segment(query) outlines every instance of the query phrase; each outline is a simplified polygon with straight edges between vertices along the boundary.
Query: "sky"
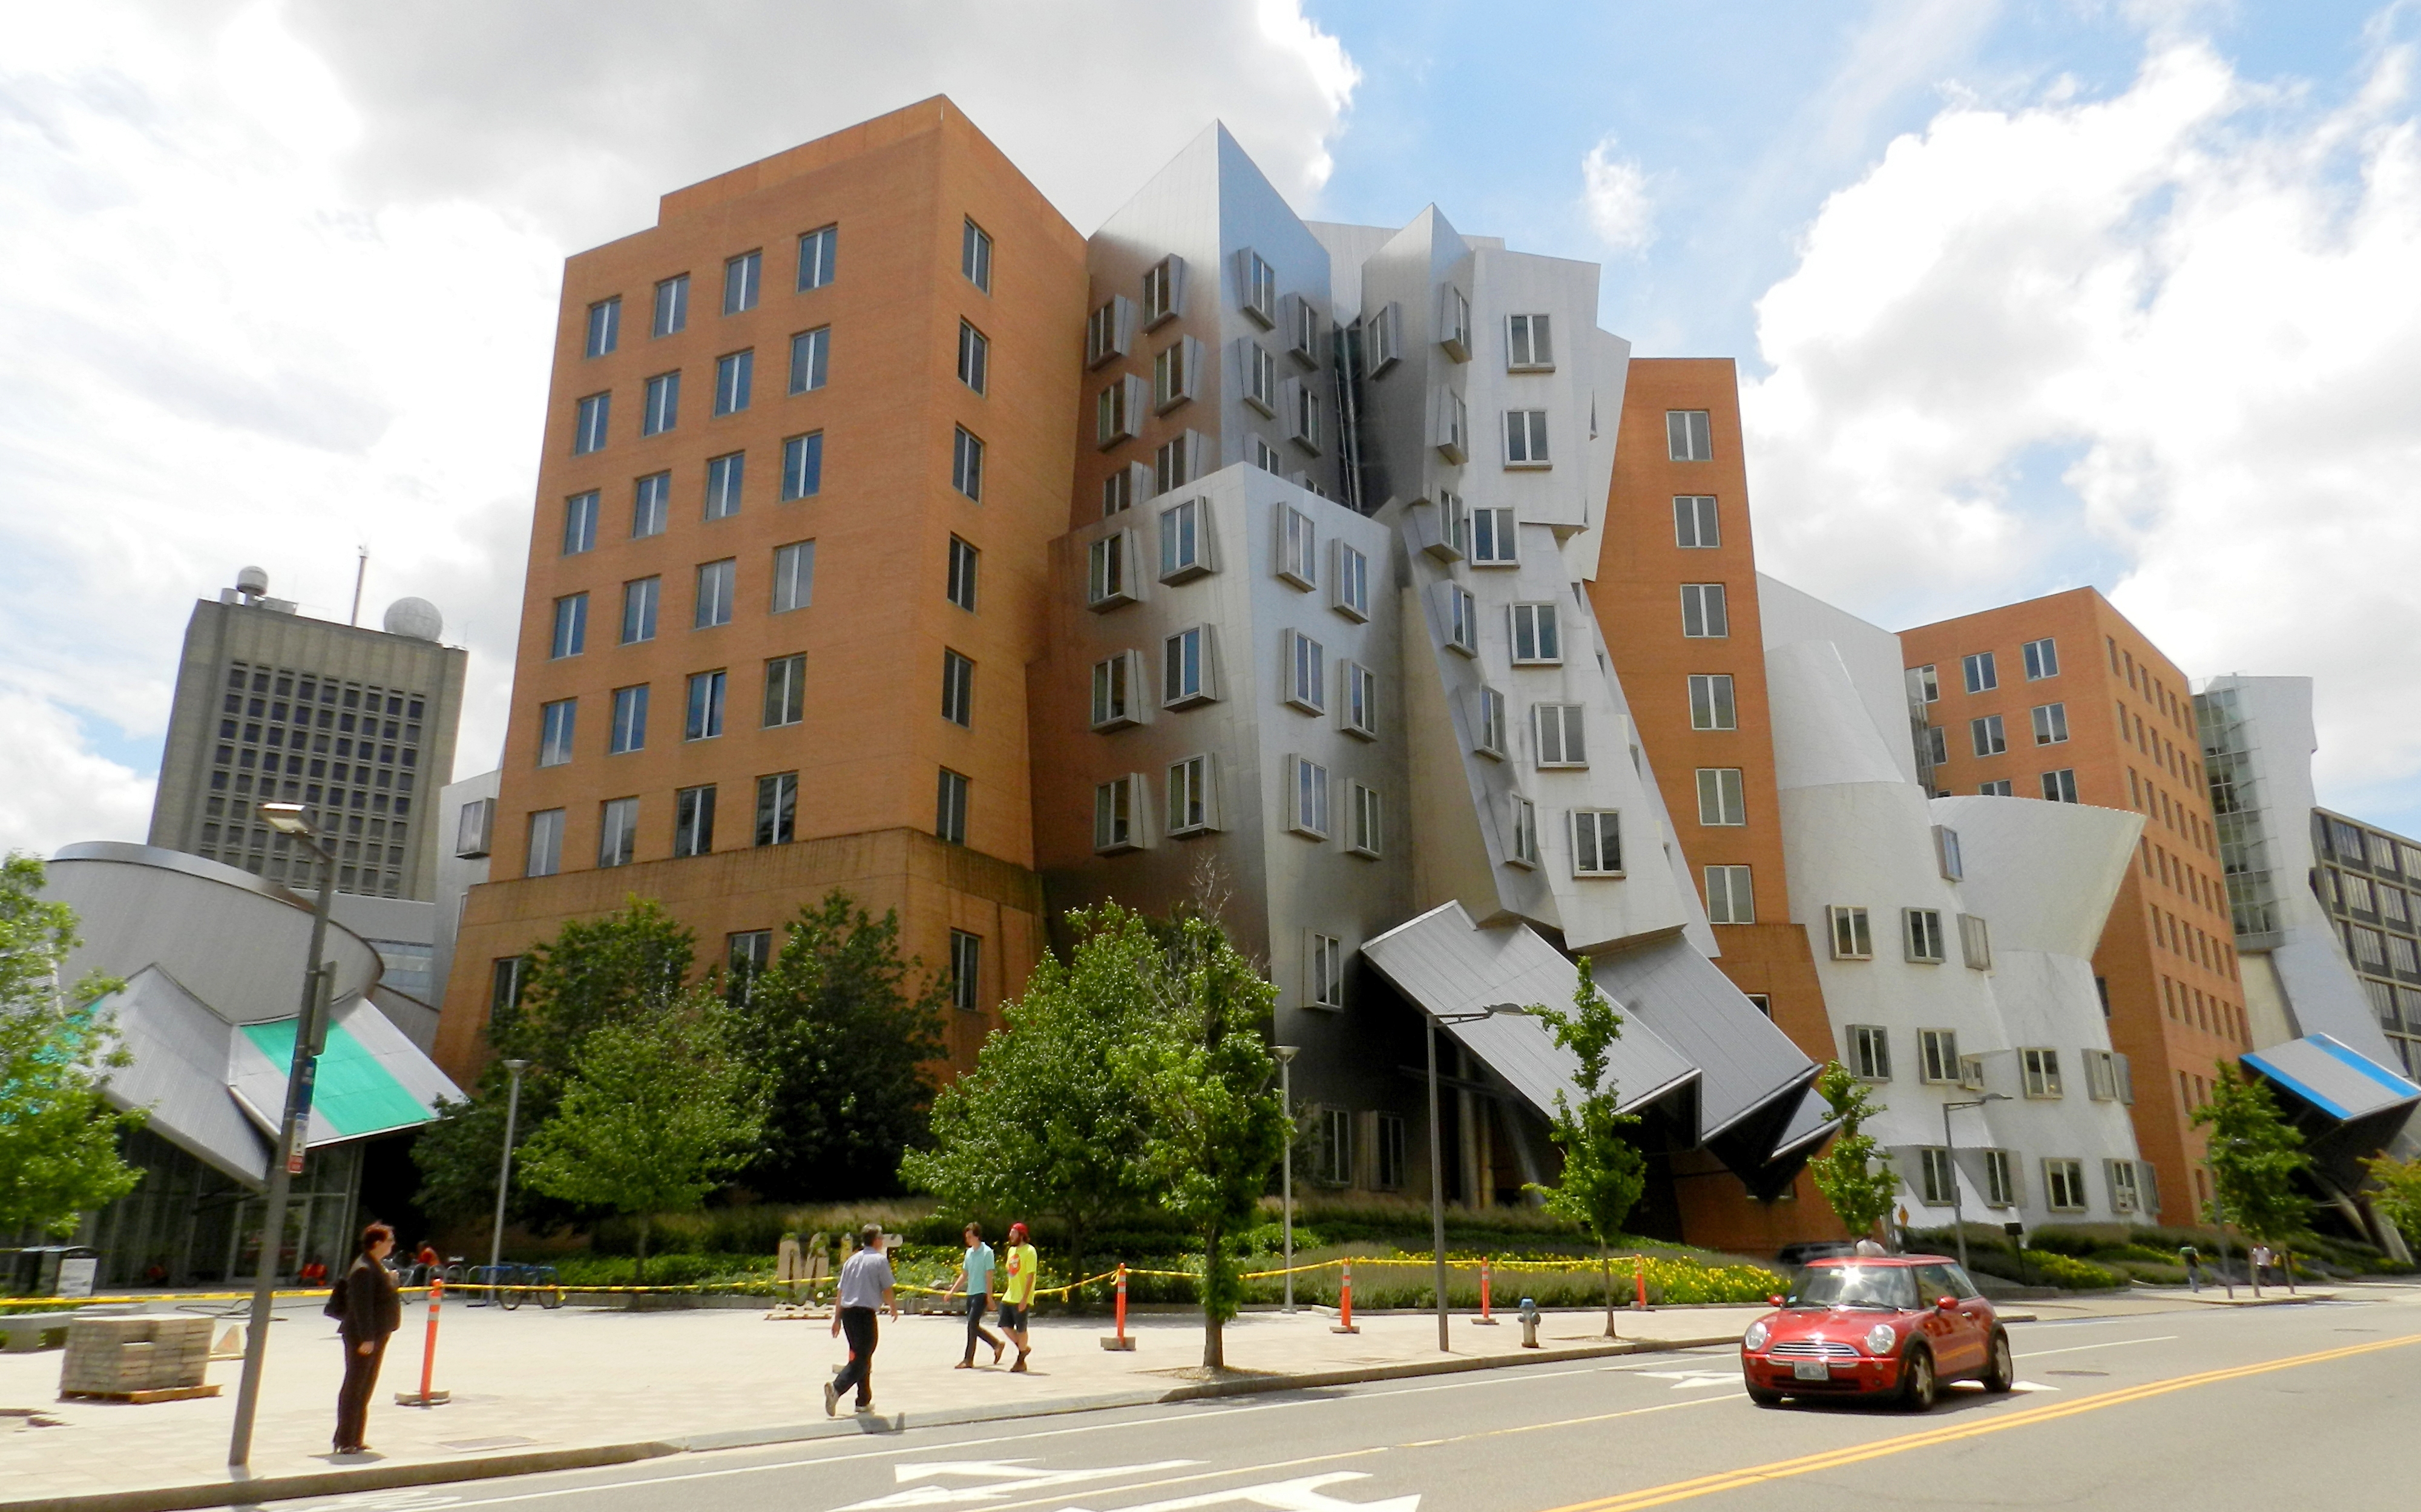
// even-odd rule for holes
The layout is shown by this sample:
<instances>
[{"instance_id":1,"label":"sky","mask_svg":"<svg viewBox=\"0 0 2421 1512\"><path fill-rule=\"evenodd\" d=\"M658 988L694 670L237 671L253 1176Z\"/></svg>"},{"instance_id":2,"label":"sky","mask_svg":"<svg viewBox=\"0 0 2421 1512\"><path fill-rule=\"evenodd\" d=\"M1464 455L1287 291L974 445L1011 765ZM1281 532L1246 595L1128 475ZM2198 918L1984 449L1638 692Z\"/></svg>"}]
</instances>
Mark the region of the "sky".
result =
<instances>
[{"instance_id":1,"label":"sky","mask_svg":"<svg viewBox=\"0 0 2421 1512\"><path fill-rule=\"evenodd\" d=\"M899 0L885 6L742 0L679 8L608 0L402 0L378 8L327 0L0 0L0 850L144 835L185 617L250 563L307 612L344 618L365 550L364 623L407 594L435 601L472 665L457 772L486 770L502 741L561 258L651 223L657 194L934 93L949 93L1084 232L1217 117L1307 217L1399 225L1433 202L1463 229L1603 266L1601 321L1646 355L1737 359L1763 568L1891 629L2091 584L2189 671L2315 677L2323 803L2421 834L2421 4L2161 0L1578 3L1445 0Z\"/></svg>"}]
</instances>

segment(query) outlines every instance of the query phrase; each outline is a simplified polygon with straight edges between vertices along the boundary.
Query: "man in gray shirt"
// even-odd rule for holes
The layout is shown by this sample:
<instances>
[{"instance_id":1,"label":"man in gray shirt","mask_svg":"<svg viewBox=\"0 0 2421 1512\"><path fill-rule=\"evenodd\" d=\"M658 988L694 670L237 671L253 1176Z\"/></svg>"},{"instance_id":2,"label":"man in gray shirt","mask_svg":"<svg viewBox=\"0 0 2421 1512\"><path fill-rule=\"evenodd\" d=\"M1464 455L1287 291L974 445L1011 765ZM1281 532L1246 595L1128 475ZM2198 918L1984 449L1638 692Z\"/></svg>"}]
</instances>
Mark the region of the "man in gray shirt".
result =
<instances>
[{"instance_id":1,"label":"man in gray shirt","mask_svg":"<svg viewBox=\"0 0 2421 1512\"><path fill-rule=\"evenodd\" d=\"M839 1275L837 1300L832 1330L835 1336L846 1332L851 1357L848 1364L822 1389L827 1415L836 1415L839 1395L854 1387L856 1412L872 1411L870 1377L872 1356L878 1345L877 1307L886 1308L894 1321L898 1317L893 1273L885 1254L882 1225L869 1223L863 1230L860 1248L844 1262Z\"/></svg>"}]
</instances>

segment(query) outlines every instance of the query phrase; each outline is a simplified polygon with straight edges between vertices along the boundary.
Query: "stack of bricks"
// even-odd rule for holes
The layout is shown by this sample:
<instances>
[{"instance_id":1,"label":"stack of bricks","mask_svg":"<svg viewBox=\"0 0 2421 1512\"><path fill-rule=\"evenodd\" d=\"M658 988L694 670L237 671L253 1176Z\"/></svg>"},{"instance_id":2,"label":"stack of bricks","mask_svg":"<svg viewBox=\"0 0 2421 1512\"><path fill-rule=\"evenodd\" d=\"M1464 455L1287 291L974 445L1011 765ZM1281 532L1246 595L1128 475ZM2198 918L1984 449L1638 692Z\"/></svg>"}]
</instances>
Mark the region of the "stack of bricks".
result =
<instances>
[{"instance_id":1,"label":"stack of bricks","mask_svg":"<svg viewBox=\"0 0 2421 1512\"><path fill-rule=\"evenodd\" d=\"M211 1347L211 1317L196 1316L140 1316L78 1317L70 1321L60 1387L61 1395L112 1396L158 1390L202 1386Z\"/></svg>"}]
</instances>

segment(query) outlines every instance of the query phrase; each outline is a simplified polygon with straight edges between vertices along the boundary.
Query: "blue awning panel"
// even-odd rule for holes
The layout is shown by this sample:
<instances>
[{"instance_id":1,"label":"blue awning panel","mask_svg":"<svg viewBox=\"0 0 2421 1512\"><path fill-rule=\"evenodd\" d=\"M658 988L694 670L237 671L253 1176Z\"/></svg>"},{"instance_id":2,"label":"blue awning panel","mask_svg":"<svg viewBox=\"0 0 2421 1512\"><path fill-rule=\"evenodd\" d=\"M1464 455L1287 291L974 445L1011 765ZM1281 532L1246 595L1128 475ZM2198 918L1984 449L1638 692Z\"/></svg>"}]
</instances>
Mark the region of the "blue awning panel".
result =
<instances>
[{"instance_id":1,"label":"blue awning panel","mask_svg":"<svg viewBox=\"0 0 2421 1512\"><path fill-rule=\"evenodd\" d=\"M2346 1122L2421 1102L2421 1086L2361 1054L2328 1035L2315 1035L2241 1055L2241 1062L2334 1118Z\"/></svg>"}]
</instances>

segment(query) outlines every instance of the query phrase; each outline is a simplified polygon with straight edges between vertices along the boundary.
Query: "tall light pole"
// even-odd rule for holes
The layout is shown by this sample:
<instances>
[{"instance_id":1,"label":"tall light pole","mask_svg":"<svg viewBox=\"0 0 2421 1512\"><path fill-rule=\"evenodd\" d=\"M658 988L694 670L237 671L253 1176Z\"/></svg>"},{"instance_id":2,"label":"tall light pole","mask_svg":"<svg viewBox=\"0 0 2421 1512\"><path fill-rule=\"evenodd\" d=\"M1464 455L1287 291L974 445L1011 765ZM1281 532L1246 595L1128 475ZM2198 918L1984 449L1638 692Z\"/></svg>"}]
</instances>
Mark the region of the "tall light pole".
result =
<instances>
[{"instance_id":1,"label":"tall light pole","mask_svg":"<svg viewBox=\"0 0 2421 1512\"><path fill-rule=\"evenodd\" d=\"M492 1302L500 1297L498 1272L501 1256L501 1236L505 1216L517 1115L519 1089L523 1073L530 1063L526 1059L514 1058L504 1061L510 1076L508 1111L497 1186L489 1271L490 1289L487 1300Z\"/></svg>"},{"instance_id":2,"label":"tall light pole","mask_svg":"<svg viewBox=\"0 0 2421 1512\"><path fill-rule=\"evenodd\" d=\"M2011 1100L2007 1094L1986 1093L1976 1099L1946 1102L1942 1110L1945 1147L1951 1167L1950 1179L1954 1208L1954 1228L1960 1263L1962 1272L1968 1268L1968 1251L1963 1226L1963 1206L1960 1184L1955 1160L1956 1146L1951 1126L1950 1115L1954 1111L1980 1108L1993 1100Z\"/></svg>"},{"instance_id":3,"label":"tall light pole","mask_svg":"<svg viewBox=\"0 0 2421 1512\"><path fill-rule=\"evenodd\" d=\"M1440 1350L1450 1349L1444 1225L1441 1117L1436 1033L1439 1025L1476 1021L1500 1014L1524 1014L1529 1009L1507 1003L1492 1005L1471 1012L1449 1014L1425 1013L1428 1068L1429 1162L1430 1173L1433 1241L1433 1288Z\"/></svg>"},{"instance_id":4,"label":"tall light pole","mask_svg":"<svg viewBox=\"0 0 2421 1512\"><path fill-rule=\"evenodd\" d=\"M316 1063L327 1031L329 984L321 958L334 890L336 855L319 844L300 804L264 802L258 809L269 826L298 840L320 859L319 885L283 1112L270 1174L242 1370L229 1450L229 1466L247 1466L273 1309L277 1263L291 1180L303 1163Z\"/></svg>"},{"instance_id":5,"label":"tall light pole","mask_svg":"<svg viewBox=\"0 0 2421 1512\"><path fill-rule=\"evenodd\" d=\"M1290 1065L1300 1049L1290 1045L1274 1045L1272 1050L1280 1066L1282 1104L1286 1115L1286 1150L1282 1169L1282 1220L1284 1241L1285 1287L1284 1311L1290 1315L1296 1311L1294 1292L1291 1176L1291 1152L1294 1135L1294 1110L1290 1095Z\"/></svg>"}]
</instances>

